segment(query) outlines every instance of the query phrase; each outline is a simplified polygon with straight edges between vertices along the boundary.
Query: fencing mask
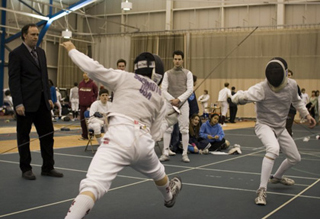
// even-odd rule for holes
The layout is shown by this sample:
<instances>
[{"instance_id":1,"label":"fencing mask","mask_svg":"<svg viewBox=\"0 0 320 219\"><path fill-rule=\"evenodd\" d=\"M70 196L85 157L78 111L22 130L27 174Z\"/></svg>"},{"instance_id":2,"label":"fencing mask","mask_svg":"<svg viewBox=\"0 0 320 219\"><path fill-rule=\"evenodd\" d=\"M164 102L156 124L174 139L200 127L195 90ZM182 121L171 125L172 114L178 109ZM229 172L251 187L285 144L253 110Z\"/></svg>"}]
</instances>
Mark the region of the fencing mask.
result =
<instances>
[{"instance_id":1,"label":"fencing mask","mask_svg":"<svg viewBox=\"0 0 320 219\"><path fill-rule=\"evenodd\" d=\"M287 73L288 69L287 64L285 60L279 57L274 57L276 58L271 59L267 65L266 68L265 73L268 83L269 84L271 89L275 92L278 92L286 86L287 82Z\"/></svg>"},{"instance_id":2,"label":"fencing mask","mask_svg":"<svg viewBox=\"0 0 320 219\"><path fill-rule=\"evenodd\" d=\"M162 61L160 57L154 54L152 54L148 52L144 52L139 55L136 58L134 62L134 72L137 74L149 77L151 79L156 83L160 85L162 81L164 73L164 67Z\"/></svg>"}]
</instances>

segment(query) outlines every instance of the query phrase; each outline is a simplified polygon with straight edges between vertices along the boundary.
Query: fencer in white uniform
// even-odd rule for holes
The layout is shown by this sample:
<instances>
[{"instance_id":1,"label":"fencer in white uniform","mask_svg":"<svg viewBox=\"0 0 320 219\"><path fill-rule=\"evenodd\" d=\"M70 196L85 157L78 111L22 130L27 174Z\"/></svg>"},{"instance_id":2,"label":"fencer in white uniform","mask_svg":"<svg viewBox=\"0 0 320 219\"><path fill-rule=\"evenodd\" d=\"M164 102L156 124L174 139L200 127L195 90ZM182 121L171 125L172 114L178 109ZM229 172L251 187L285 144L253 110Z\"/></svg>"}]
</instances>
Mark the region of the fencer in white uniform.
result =
<instances>
[{"instance_id":1,"label":"fencer in white uniform","mask_svg":"<svg viewBox=\"0 0 320 219\"><path fill-rule=\"evenodd\" d=\"M178 115L179 129L181 134L183 150L182 155L182 162L190 162L187 152L188 152L189 134L189 104L187 100L193 91L193 77L192 72L182 67L183 63L184 55L182 51L177 50L173 52L173 59L174 67L166 72L165 72L161 88L166 101L167 108L167 112L172 111L173 107L180 107L180 114ZM163 150L162 154L159 159L163 162L169 160L169 146L171 139L171 134L173 130L173 127L169 127L165 132L163 136Z\"/></svg>"},{"instance_id":2,"label":"fencer in white uniform","mask_svg":"<svg viewBox=\"0 0 320 219\"><path fill-rule=\"evenodd\" d=\"M301 160L301 157L294 141L286 129L286 120L291 102L302 116L308 120L310 129L315 126L315 120L312 118L298 94L298 87L296 81L287 77L287 64L285 60L279 57L275 57L266 65L266 80L251 87L246 91L239 91L232 97L232 101L237 104L243 104L255 102L256 118L255 133L267 150L263 159L262 164L260 183L255 202L258 205L266 205L266 194L268 181L271 183L280 183L286 185L293 185L295 181L283 176L286 171ZM286 157L275 173L271 175L272 170L275 160L279 155L280 150Z\"/></svg>"},{"instance_id":3,"label":"fencer in white uniform","mask_svg":"<svg viewBox=\"0 0 320 219\"><path fill-rule=\"evenodd\" d=\"M210 98L210 95L208 94L208 90L204 90L204 94L201 95L198 99L198 100L202 105L203 115L204 117L208 117L209 110L208 109L208 102Z\"/></svg>"},{"instance_id":4,"label":"fencer in white uniform","mask_svg":"<svg viewBox=\"0 0 320 219\"><path fill-rule=\"evenodd\" d=\"M69 56L72 60L83 72L87 72L90 78L102 84L107 88L114 91L114 101L107 116L108 120L108 124L107 129L101 144L92 160L85 179L80 182L80 194L76 197L71 206L66 217L67 219L74 218L83 218L92 208L96 200L100 199L109 189L113 180L124 167L129 166L148 177L153 179L164 198L166 207L172 207L182 186L181 181L179 177L174 177L169 181L164 169L164 166L160 163L154 150L155 140L159 140L162 136L160 129L163 119L164 121L166 108L164 99L161 95L161 91L158 85L161 81L163 76L163 68L161 59L157 56L149 53L143 53L139 55L135 61L135 73L136 74L104 67L96 61L75 49L75 46L69 41L61 44L68 52Z\"/></svg>"}]
</instances>

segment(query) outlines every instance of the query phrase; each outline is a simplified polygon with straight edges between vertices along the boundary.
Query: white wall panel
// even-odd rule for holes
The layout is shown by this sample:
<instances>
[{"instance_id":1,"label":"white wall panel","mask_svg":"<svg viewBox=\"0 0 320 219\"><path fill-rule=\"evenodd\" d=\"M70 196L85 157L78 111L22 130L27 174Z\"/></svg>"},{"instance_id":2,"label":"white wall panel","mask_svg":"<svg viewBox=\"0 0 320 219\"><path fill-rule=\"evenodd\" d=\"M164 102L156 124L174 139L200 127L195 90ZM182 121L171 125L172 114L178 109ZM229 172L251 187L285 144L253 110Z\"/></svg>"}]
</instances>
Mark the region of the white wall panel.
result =
<instances>
[{"instance_id":1,"label":"white wall panel","mask_svg":"<svg viewBox=\"0 0 320 219\"><path fill-rule=\"evenodd\" d=\"M136 15L136 14L128 16L128 20L127 24L135 27L140 28L140 32L151 31L163 31L165 28L165 13L152 13L154 14L150 14Z\"/></svg>"}]
</instances>

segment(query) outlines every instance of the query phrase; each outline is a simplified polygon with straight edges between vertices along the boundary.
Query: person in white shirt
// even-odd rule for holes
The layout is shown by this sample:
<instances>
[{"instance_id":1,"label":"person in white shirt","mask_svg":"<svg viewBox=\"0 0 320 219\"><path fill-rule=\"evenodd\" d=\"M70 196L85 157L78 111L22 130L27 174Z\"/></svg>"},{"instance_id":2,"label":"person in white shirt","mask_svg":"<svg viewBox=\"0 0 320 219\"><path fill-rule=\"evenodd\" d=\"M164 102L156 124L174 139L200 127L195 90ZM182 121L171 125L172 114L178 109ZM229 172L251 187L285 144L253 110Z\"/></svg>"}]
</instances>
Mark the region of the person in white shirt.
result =
<instances>
[{"instance_id":1,"label":"person in white shirt","mask_svg":"<svg viewBox=\"0 0 320 219\"><path fill-rule=\"evenodd\" d=\"M76 82L74 82L74 87L70 89L70 100L71 106L73 117L72 121L75 121L76 120L78 116L79 106L79 94L78 83Z\"/></svg>"},{"instance_id":2,"label":"person in white shirt","mask_svg":"<svg viewBox=\"0 0 320 219\"><path fill-rule=\"evenodd\" d=\"M309 103L309 96L306 92L305 88L302 88L301 91L301 98L305 106ZM300 123L304 123L306 121L300 114Z\"/></svg>"},{"instance_id":3,"label":"person in white shirt","mask_svg":"<svg viewBox=\"0 0 320 219\"><path fill-rule=\"evenodd\" d=\"M231 90L229 88L229 84L227 81L224 85L224 88L219 91L218 101L220 105L221 109L221 114L220 123L222 126L226 126L225 123L226 113L227 115L229 105L227 101L228 97L230 98L232 97Z\"/></svg>"},{"instance_id":4,"label":"person in white shirt","mask_svg":"<svg viewBox=\"0 0 320 219\"><path fill-rule=\"evenodd\" d=\"M208 90L204 90L204 94L199 97L198 100L202 105L203 115L203 117L208 117L209 110L208 109L208 102L210 98L210 95L208 94Z\"/></svg>"},{"instance_id":5,"label":"person in white shirt","mask_svg":"<svg viewBox=\"0 0 320 219\"><path fill-rule=\"evenodd\" d=\"M90 117L88 121L88 128L94 130L94 134L100 146L101 142L101 137L102 139L101 131L105 124L106 117L108 110L110 107L112 103L108 101L109 96L109 92L105 89L101 89L99 92L99 100L97 100L93 103L92 104L90 108Z\"/></svg>"},{"instance_id":6,"label":"person in white shirt","mask_svg":"<svg viewBox=\"0 0 320 219\"><path fill-rule=\"evenodd\" d=\"M109 110L107 115L108 125L101 144L92 160L85 179L80 182L80 192L71 205L65 218L66 219L82 218L91 211L96 201L102 198L105 193L109 191L112 182L120 171L125 167L130 166L137 171L152 179L162 195L164 199L164 205L169 208L174 206L177 197L182 187L182 183L180 177L173 177L170 181L166 174L165 169L159 160L154 150L155 142L161 139L163 132L161 128L163 121L167 119L166 114L166 105L161 90L158 85L161 83L163 75L163 65L161 59L157 56L146 52L139 55L135 61L135 73L128 72L105 67L77 50L73 44L69 41L61 44L68 51L68 55L72 60L82 71L87 72L89 77L102 84L115 92L115 97Z\"/></svg>"},{"instance_id":7,"label":"person in white shirt","mask_svg":"<svg viewBox=\"0 0 320 219\"><path fill-rule=\"evenodd\" d=\"M56 106L58 107L59 113L58 112L59 116L59 119L61 119L62 114L62 110L61 101L63 101L63 99L60 92L58 87L56 87L56 95L57 99Z\"/></svg>"},{"instance_id":8,"label":"person in white shirt","mask_svg":"<svg viewBox=\"0 0 320 219\"><path fill-rule=\"evenodd\" d=\"M181 65L183 65L184 53L179 50L173 52L173 61L174 67L166 72L165 72L161 88L164 96L167 101L166 103L167 107L167 112L171 111L175 107L179 107L181 112L178 116L179 127L181 135L183 148L182 157L182 161L187 163L190 162L187 152L188 152L189 132L189 104L187 100L193 91L193 76L192 72L186 69ZM159 159L161 162L169 160L169 146L171 139L171 134L173 130L173 127L169 127L165 132L163 136L163 149L162 154Z\"/></svg>"}]
</instances>

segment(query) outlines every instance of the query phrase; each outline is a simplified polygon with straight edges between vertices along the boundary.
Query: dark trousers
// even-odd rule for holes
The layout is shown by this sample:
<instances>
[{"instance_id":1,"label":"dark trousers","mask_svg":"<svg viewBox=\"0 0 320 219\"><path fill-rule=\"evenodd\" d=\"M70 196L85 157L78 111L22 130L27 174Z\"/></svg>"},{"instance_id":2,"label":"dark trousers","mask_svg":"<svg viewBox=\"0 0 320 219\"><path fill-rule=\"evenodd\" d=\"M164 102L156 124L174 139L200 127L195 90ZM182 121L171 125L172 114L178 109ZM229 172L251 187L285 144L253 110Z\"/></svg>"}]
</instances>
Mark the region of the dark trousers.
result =
<instances>
[{"instance_id":1,"label":"dark trousers","mask_svg":"<svg viewBox=\"0 0 320 219\"><path fill-rule=\"evenodd\" d=\"M229 107L230 113L230 117L229 121L232 123L235 122L236 115L237 111L237 106L233 107Z\"/></svg>"},{"instance_id":2,"label":"dark trousers","mask_svg":"<svg viewBox=\"0 0 320 219\"><path fill-rule=\"evenodd\" d=\"M210 142L211 146L209 149L209 151L218 151L222 149L225 143L225 139L224 138L220 141L216 141L211 143Z\"/></svg>"},{"instance_id":3,"label":"dark trousers","mask_svg":"<svg viewBox=\"0 0 320 219\"><path fill-rule=\"evenodd\" d=\"M84 112L86 111L89 106L80 106L80 120L82 131L82 137L86 139L88 139L88 132L87 127L84 116Z\"/></svg>"},{"instance_id":4,"label":"dark trousers","mask_svg":"<svg viewBox=\"0 0 320 219\"><path fill-rule=\"evenodd\" d=\"M286 124L286 128L289 134L292 136L293 132L292 131L293 122L294 122L295 113L289 113L287 117Z\"/></svg>"},{"instance_id":5,"label":"dark trousers","mask_svg":"<svg viewBox=\"0 0 320 219\"><path fill-rule=\"evenodd\" d=\"M181 138L179 127L179 123L177 123L173 126L173 130L171 136L171 140L170 144L171 148L170 149L175 152L179 152L179 146Z\"/></svg>"},{"instance_id":6,"label":"dark trousers","mask_svg":"<svg viewBox=\"0 0 320 219\"><path fill-rule=\"evenodd\" d=\"M18 149L20 157L20 168L22 172L25 172L32 169L31 165L30 140L30 132L33 123L35 127L40 141L41 155L43 159L42 171L47 172L54 168L54 162L53 147L54 141L53 137L54 135L54 131L52 122L51 111L47 109L45 101L43 96L38 110L35 112L25 112L25 116L19 116L17 113L17 137Z\"/></svg>"}]
</instances>

